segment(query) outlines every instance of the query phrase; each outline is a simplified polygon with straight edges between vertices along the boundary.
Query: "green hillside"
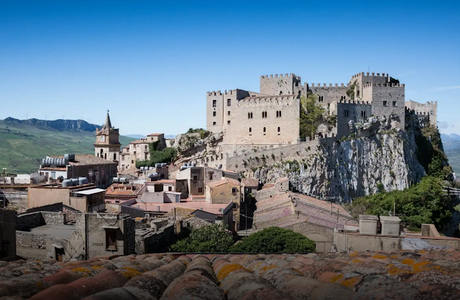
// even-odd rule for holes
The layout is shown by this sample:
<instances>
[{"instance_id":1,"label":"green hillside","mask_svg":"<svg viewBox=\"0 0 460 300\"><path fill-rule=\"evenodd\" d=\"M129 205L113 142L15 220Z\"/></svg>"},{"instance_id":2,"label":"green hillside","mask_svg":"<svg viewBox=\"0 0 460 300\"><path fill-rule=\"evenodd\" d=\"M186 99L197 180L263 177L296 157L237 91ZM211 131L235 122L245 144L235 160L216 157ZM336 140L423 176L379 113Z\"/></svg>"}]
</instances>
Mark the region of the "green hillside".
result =
<instances>
[{"instance_id":1,"label":"green hillside","mask_svg":"<svg viewBox=\"0 0 460 300\"><path fill-rule=\"evenodd\" d=\"M46 156L59 155L66 153L89 154L94 153L95 132L81 131L58 130L39 128L25 124L13 124L0 119L0 171L6 168L8 173L28 173L37 171L42 158ZM120 141L124 146L134 139L127 137L121 136Z\"/></svg>"}]
</instances>

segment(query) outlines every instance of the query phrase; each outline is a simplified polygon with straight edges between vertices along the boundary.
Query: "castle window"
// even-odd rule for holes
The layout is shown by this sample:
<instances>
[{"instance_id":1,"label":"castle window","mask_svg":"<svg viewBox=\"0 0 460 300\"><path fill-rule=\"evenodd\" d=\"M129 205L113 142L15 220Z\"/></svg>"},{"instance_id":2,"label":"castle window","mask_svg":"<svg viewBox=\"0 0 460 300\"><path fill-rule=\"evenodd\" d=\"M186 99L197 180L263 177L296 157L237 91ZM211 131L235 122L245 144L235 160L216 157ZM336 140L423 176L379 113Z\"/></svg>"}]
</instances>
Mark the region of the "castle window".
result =
<instances>
[{"instance_id":1,"label":"castle window","mask_svg":"<svg viewBox=\"0 0 460 300\"><path fill-rule=\"evenodd\" d=\"M383 106L387 106L387 101L383 101Z\"/></svg>"},{"instance_id":2,"label":"castle window","mask_svg":"<svg viewBox=\"0 0 460 300\"><path fill-rule=\"evenodd\" d=\"M366 118L366 111L361 111L361 116L362 118Z\"/></svg>"},{"instance_id":3,"label":"castle window","mask_svg":"<svg viewBox=\"0 0 460 300\"><path fill-rule=\"evenodd\" d=\"M277 111L276 114L277 119L278 118L281 117L281 111Z\"/></svg>"},{"instance_id":4,"label":"castle window","mask_svg":"<svg viewBox=\"0 0 460 300\"><path fill-rule=\"evenodd\" d=\"M217 125L216 124L216 122L213 122L213 126Z\"/></svg>"},{"instance_id":5,"label":"castle window","mask_svg":"<svg viewBox=\"0 0 460 300\"><path fill-rule=\"evenodd\" d=\"M435 113L433 112L435 111L431 110L430 113L432 115Z\"/></svg>"},{"instance_id":6,"label":"castle window","mask_svg":"<svg viewBox=\"0 0 460 300\"><path fill-rule=\"evenodd\" d=\"M238 193L237 192L237 188L233 187L231 189L231 193L234 194Z\"/></svg>"},{"instance_id":7,"label":"castle window","mask_svg":"<svg viewBox=\"0 0 460 300\"><path fill-rule=\"evenodd\" d=\"M277 131L280 132L280 127L278 127Z\"/></svg>"},{"instance_id":8,"label":"castle window","mask_svg":"<svg viewBox=\"0 0 460 300\"><path fill-rule=\"evenodd\" d=\"M252 128L250 126L249 128L249 132L251 133L252 132Z\"/></svg>"},{"instance_id":9,"label":"castle window","mask_svg":"<svg viewBox=\"0 0 460 300\"><path fill-rule=\"evenodd\" d=\"M265 111L263 112L262 113L262 118L267 118L267 112Z\"/></svg>"},{"instance_id":10,"label":"castle window","mask_svg":"<svg viewBox=\"0 0 460 300\"><path fill-rule=\"evenodd\" d=\"M282 95L284 93L281 91L280 90L279 95Z\"/></svg>"},{"instance_id":11,"label":"castle window","mask_svg":"<svg viewBox=\"0 0 460 300\"><path fill-rule=\"evenodd\" d=\"M216 117L216 111L213 111L213 117Z\"/></svg>"},{"instance_id":12,"label":"castle window","mask_svg":"<svg viewBox=\"0 0 460 300\"><path fill-rule=\"evenodd\" d=\"M319 96L318 98L319 102L323 102L323 96Z\"/></svg>"},{"instance_id":13,"label":"castle window","mask_svg":"<svg viewBox=\"0 0 460 300\"><path fill-rule=\"evenodd\" d=\"M263 130L264 134L266 131L266 127L264 127Z\"/></svg>"},{"instance_id":14,"label":"castle window","mask_svg":"<svg viewBox=\"0 0 460 300\"><path fill-rule=\"evenodd\" d=\"M349 117L349 111L348 110L344 110L344 117Z\"/></svg>"},{"instance_id":15,"label":"castle window","mask_svg":"<svg viewBox=\"0 0 460 300\"><path fill-rule=\"evenodd\" d=\"M231 106L231 99L227 99L227 106Z\"/></svg>"},{"instance_id":16,"label":"castle window","mask_svg":"<svg viewBox=\"0 0 460 300\"><path fill-rule=\"evenodd\" d=\"M113 160L116 160L117 158L116 153L114 153L113 158Z\"/></svg>"},{"instance_id":17,"label":"castle window","mask_svg":"<svg viewBox=\"0 0 460 300\"><path fill-rule=\"evenodd\" d=\"M250 112L248 114L248 119L252 119L253 118L253 114L254 113Z\"/></svg>"},{"instance_id":18,"label":"castle window","mask_svg":"<svg viewBox=\"0 0 460 300\"><path fill-rule=\"evenodd\" d=\"M229 111L228 110L227 115L230 116L231 112Z\"/></svg>"},{"instance_id":19,"label":"castle window","mask_svg":"<svg viewBox=\"0 0 460 300\"><path fill-rule=\"evenodd\" d=\"M217 100L213 100L213 107L215 108L217 105Z\"/></svg>"},{"instance_id":20,"label":"castle window","mask_svg":"<svg viewBox=\"0 0 460 300\"><path fill-rule=\"evenodd\" d=\"M394 108L395 107L397 106L397 102L395 101L392 102Z\"/></svg>"},{"instance_id":21,"label":"castle window","mask_svg":"<svg viewBox=\"0 0 460 300\"><path fill-rule=\"evenodd\" d=\"M227 123L229 125L232 123L230 122L232 121L228 120Z\"/></svg>"}]
</instances>

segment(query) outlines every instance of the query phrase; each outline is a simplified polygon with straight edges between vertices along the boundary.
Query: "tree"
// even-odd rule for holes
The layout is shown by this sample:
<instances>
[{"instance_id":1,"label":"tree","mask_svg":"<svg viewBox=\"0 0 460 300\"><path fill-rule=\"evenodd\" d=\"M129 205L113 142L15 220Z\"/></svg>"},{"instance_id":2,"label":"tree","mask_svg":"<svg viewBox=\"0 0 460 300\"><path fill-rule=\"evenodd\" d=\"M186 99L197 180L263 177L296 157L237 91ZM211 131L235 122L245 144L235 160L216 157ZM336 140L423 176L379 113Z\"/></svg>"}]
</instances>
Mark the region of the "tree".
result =
<instances>
[{"instance_id":1,"label":"tree","mask_svg":"<svg viewBox=\"0 0 460 300\"><path fill-rule=\"evenodd\" d=\"M317 104L317 95L309 93L307 97L302 96L301 99L300 122L300 137L304 138L307 137L313 137L317 131L318 127L323 121L323 117L324 109L321 105Z\"/></svg>"},{"instance_id":2,"label":"tree","mask_svg":"<svg viewBox=\"0 0 460 300\"><path fill-rule=\"evenodd\" d=\"M187 238L180 240L176 244L171 245L170 250L177 252L205 252L207 253L212 252L223 253L227 252L229 247L234 244L233 238L230 231L226 229L225 225L217 224L206 226L196 229L192 229L190 234Z\"/></svg>"},{"instance_id":3,"label":"tree","mask_svg":"<svg viewBox=\"0 0 460 300\"><path fill-rule=\"evenodd\" d=\"M404 223L405 221L410 229L418 229L424 223L434 224L438 228L442 228L446 226L450 220L452 215L450 209L452 205L450 197L446 196L442 190L443 183L442 179L431 176L425 176L419 183L403 191L384 192L373 195L355 199L349 207L352 214L354 215L365 212L369 214L386 216L392 213L395 205L396 213Z\"/></svg>"},{"instance_id":4,"label":"tree","mask_svg":"<svg viewBox=\"0 0 460 300\"><path fill-rule=\"evenodd\" d=\"M242 240L243 241L230 247L229 252L267 253L296 253L315 252L315 243L301 234L288 229L277 227L269 227L257 232Z\"/></svg>"}]
</instances>

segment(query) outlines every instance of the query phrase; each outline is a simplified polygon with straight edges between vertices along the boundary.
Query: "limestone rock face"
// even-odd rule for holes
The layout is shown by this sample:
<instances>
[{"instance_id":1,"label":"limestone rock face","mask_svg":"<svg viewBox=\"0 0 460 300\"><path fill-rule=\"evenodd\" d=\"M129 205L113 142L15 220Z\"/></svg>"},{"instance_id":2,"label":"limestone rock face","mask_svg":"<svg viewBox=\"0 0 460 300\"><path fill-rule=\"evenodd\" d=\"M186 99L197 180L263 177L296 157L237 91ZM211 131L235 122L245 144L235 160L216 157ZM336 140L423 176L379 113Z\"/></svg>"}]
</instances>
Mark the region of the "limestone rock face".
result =
<instances>
[{"instance_id":1,"label":"limestone rock face","mask_svg":"<svg viewBox=\"0 0 460 300\"><path fill-rule=\"evenodd\" d=\"M402 131L393 130L386 133L381 133L374 136L334 142L331 146L324 146L318 147L317 154L280 163L274 166L268 166L259 168L252 174L263 182L272 182L278 178L288 177L294 190L317 197L336 197L346 201L356 197L372 194L383 188L387 191L401 190L419 181L425 174L425 170L420 164L415 153L417 148L413 134Z\"/></svg>"}]
</instances>

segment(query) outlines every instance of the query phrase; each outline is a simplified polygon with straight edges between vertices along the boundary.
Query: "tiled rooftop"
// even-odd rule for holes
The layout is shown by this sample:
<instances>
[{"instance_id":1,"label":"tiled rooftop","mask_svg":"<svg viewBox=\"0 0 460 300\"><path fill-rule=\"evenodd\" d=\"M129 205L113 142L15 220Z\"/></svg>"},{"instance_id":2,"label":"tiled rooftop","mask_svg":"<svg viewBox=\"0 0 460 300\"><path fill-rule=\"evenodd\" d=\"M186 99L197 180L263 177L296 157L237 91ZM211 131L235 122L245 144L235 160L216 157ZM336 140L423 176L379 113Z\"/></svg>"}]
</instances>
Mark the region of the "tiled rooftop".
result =
<instances>
[{"instance_id":1,"label":"tiled rooftop","mask_svg":"<svg viewBox=\"0 0 460 300\"><path fill-rule=\"evenodd\" d=\"M111 161L98 157L95 156L91 154L76 154L75 157L75 161L73 162L69 162L69 165L73 165L77 166L84 165L88 165L107 164L118 164L115 162Z\"/></svg>"},{"instance_id":2,"label":"tiled rooftop","mask_svg":"<svg viewBox=\"0 0 460 300\"><path fill-rule=\"evenodd\" d=\"M196 299L211 300L216 299L229 300L252 299L256 300L341 299L460 299L460 273L459 266L460 252L433 251L403 251L391 253L364 252L356 253L293 254L215 255L146 254L137 256L106 256L93 258L88 260L63 263L52 261L28 261L0 262L0 298L5 299L63 299L68 300L89 299Z\"/></svg>"},{"instance_id":3,"label":"tiled rooftop","mask_svg":"<svg viewBox=\"0 0 460 300\"><path fill-rule=\"evenodd\" d=\"M221 215L223 210L233 203L230 201L226 204L213 204L207 201L187 202L172 203L144 202L139 201L131 206L138 207L146 211L157 211L159 206L161 211L165 212L169 212L175 208L187 208L197 210L201 210L217 215Z\"/></svg>"},{"instance_id":4,"label":"tiled rooftop","mask_svg":"<svg viewBox=\"0 0 460 300\"><path fill-rule=\"evenodd\" d=\"M329 228L343 228L343 225L350 219L352 219L351 215L340 205L316 199L311 197L290 192L285 193L261 200L257 202L257 209L254 215L254 221L258 228L263 228L274 225L279 226L287 226L295 223L307 221L314 224Z\"/></svg>"},{"instance_id":5,"label":"tiled rooftop","mask_svg":"<svg viewBox=\"0 0 460 300\"><path fill-rule=\"evenodd\" d=\"M243 178L241 181L242 185L244 185L246 187L258 187L259 183L259 180L254 178Z\"/></svg>"},{"instance_id":6,"label":"tiled rooftop","mask_svg":"<svg viewBox=\"0 0 460 300\"><path fill-rule=\"evenodd\" d=\"M209 186L211 188L219 186L225 184L229 183L233 185L240 185L240 182L234 179L228 178L226 177L220 180L210 182L206 185Z\"/></svg>"}]
</instances>

